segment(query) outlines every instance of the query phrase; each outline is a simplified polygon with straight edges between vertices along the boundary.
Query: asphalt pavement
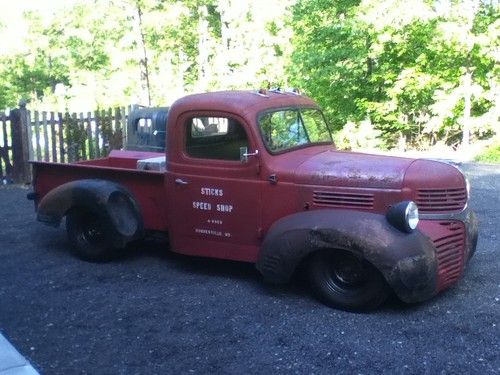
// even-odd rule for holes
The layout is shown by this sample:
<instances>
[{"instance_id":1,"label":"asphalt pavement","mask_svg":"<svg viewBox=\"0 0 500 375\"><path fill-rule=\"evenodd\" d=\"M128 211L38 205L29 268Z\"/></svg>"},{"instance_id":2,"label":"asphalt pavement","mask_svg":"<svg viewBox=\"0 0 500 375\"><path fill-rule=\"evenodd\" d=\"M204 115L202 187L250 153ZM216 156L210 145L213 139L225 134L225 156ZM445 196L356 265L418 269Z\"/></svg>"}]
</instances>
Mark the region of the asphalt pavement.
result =
<instances>
[{"instance_id":1,"label":"asphalt pavement","mask_svg":"<svg viewBox=\"0 0 500 375\"><path fill-rule=\"evenodd\" d=\"M164 244L149 241L137 246L121 259L105 264L94 264L81 261L70 255L64 228L52 229L36 222L32 204L24 198L29 189L12 186L0 187L0 330L41 374L267 374L271 373L324 374L500 374L500 265L499 260L500 166L464 165L464 169L472 182L472 206L480 220L480 237L477 251L463 278L455 287L425 303L406 305L393 298L378 311L367 314L357 314L334 310L321 304L311 297L304 280L298 278L289 285L277 287L266 285L252 265L233 262L186 257L169 253Z\"/></svg>"}]
</instances>

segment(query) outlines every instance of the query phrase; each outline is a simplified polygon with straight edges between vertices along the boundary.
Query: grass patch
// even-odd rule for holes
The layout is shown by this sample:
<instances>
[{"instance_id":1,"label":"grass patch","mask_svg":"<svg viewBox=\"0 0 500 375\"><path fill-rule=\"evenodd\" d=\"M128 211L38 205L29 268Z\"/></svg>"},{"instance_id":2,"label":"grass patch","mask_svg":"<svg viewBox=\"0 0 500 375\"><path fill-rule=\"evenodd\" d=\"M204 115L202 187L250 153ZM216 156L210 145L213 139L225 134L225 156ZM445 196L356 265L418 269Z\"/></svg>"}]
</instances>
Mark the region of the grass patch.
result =
<instances>
[{"instance_id":1,"label":"grass patch","mask_svg":"<svg viewBox=\"0 0 500 375\"><path fill-rule=\"evenodd\" d=\"M488 147L475 157L476 162L477 161L491 163L500 163L500 143L494 143Z\"/></svg>"}]
</instances>

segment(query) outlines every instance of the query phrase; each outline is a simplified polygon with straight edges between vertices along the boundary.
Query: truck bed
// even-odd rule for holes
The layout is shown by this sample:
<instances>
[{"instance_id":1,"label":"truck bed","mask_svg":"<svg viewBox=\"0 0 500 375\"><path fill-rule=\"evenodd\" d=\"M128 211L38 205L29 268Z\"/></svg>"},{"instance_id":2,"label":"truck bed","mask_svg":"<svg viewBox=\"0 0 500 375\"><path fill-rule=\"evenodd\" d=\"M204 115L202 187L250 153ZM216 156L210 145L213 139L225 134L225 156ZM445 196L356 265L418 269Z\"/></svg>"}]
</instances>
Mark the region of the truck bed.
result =
<instances>
[{"instance_id":1,"label":"truck bed","mask_svg":"<svg viewBox=\"0 0 500 375\"><path fill-rule=\"evenodd\" d=\"M38 202L52 189L67 182L82 179L103 179L119 183L129 190L136 198L142 212L147 214L143 214L145 230L153 230L166 231L167 217L166 198L163 185L164 173L160 171L150 170L137 170L138 160L162 157L163 153L127 151L112 151L108 157L104 158L67 164L46 162L32 162L33 168L33 180Z\"/></svg>"}]
</instances>

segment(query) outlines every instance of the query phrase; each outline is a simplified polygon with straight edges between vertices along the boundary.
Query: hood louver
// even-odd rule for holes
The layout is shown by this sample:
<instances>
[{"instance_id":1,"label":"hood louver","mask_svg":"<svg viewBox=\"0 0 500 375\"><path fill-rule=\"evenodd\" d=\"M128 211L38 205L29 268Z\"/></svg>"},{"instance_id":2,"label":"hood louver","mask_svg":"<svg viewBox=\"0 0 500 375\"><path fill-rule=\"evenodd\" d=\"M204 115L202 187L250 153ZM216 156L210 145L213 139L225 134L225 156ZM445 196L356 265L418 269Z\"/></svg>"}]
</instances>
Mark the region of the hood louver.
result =
<instances>
[{"instance_id":1,"label":"hood louver","mask_svg":"<svg viewBox=\"0 0 500 375\"><path fill-rule=\"evenodd\" d=\"M369 194L341 192L313 191L313 203L317 206L343 208L372 209L374 202L374 198L373 194Z\"/></svg>"}]
</instances>

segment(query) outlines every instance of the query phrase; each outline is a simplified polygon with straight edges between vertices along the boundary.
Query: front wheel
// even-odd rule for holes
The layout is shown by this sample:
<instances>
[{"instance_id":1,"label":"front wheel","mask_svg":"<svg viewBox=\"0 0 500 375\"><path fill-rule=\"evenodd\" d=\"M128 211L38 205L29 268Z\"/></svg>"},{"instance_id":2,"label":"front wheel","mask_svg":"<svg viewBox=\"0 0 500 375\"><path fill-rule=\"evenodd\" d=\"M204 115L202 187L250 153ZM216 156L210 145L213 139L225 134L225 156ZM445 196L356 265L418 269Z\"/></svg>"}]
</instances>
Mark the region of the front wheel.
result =
<instances>
[{"instance_id":1,"label":"front wheel","mask_svg":"<svg viewBox=\"0 0 500 375\"><path fill-rule=\"evenodd\" d=\"M380 273L369 263L363 259L349 252L337 250L323 251L313 255L309 263L308 272L310 281L315 294L327 305L344 310L361 312L375 309L385 301L389 294L389 287Z\"/></svg>"},{"instance_id":2,"label":"front wheel","mask_svg":"<svg viewBox=\"0 0 500 375\"><path fill-rule=\"evenodd\" d=\"M114 256L116 249L113 248L107 236L106 230L105 220L100 216L85 210L71 210L66 217L66 227L68 238L72 246L73 253L81 259L93 262L101 262L110 260Z\"/></svg>"}]
</instances>

